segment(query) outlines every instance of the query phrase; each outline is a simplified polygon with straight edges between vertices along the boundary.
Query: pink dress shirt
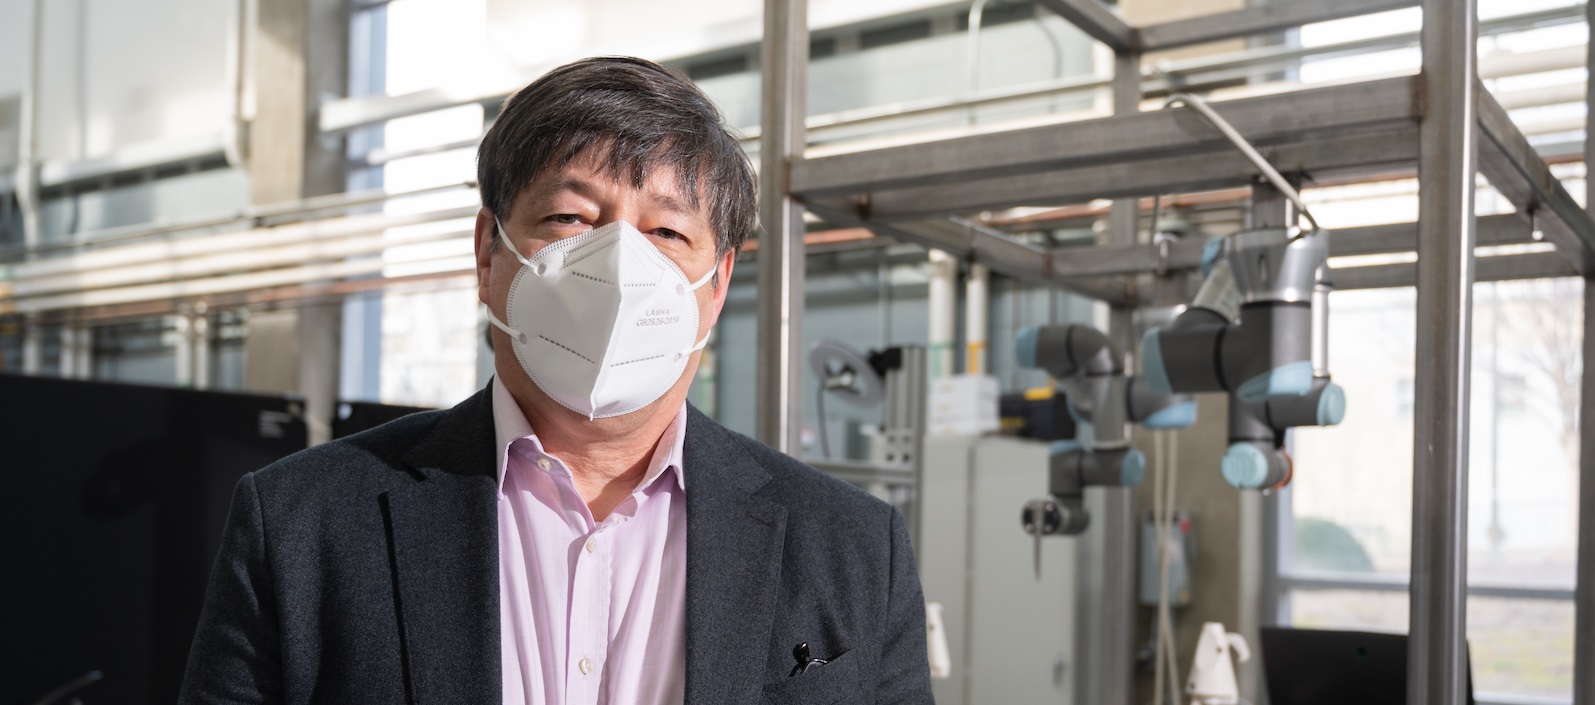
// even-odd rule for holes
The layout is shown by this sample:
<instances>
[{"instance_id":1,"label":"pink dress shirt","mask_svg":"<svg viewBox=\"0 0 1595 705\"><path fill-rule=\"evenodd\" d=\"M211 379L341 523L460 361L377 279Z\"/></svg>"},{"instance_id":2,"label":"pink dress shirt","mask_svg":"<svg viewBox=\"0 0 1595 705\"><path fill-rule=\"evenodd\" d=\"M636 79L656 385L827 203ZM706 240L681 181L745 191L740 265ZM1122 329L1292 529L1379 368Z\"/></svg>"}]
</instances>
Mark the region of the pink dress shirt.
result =
<instances>
[{"instance_id":1,"label":"pink dress shirt","mask_svg":"<svg viewBox=\"0 0 1595 705\"><path fill-rule=\"evenodd\" d=\"M686 503L681 463L686 411L684 405L657 445L642 482L603 522L596 522L574 486L569 469L557 458L543 453L543 447L508 390L495 377L492 394L499 464L498 522L503 698L504 705L645 705L683 702L684 650Z\"/></svg>"}]
</instances>

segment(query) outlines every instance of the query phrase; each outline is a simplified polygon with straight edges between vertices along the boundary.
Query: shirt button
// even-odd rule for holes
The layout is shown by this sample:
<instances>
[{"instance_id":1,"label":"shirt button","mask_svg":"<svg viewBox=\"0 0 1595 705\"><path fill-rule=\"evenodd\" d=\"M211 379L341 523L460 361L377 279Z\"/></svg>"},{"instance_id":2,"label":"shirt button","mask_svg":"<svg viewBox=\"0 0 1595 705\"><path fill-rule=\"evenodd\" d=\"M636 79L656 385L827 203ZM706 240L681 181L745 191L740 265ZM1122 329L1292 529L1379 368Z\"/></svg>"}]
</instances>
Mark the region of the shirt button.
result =
<instances>
[{"instance_id":1,"label":"shirt button","mask_svg":"<svg viewBox=\"0 0 1595 705\"><path fill-rule=\"evenodd\" d=\"M597 549L597 545L596 538L589 538L585 545L585 550L589 553L594 553Z\"/></svg>"},{"instance_id":2,"label":"shirt button","mask_svg":"<svg viewBox=\"0 0 1595 705\"><path fill-rule=\"evenodd\" d=\"M589 674L592 669L592 662L587 658L582 658L579 663L579 668L583 675Z\"/></svg>"},{"instance_id":3,"label":"shirt button","mask_svg":"<svg viewBox=\"0 0 1595 705\"><path fill-rule=\"evenodd\" d=\"M550 469L552 463L545 457L541 457L537 459L537 464L539 468L546 471Z\"/></svg>"}]
</instances>

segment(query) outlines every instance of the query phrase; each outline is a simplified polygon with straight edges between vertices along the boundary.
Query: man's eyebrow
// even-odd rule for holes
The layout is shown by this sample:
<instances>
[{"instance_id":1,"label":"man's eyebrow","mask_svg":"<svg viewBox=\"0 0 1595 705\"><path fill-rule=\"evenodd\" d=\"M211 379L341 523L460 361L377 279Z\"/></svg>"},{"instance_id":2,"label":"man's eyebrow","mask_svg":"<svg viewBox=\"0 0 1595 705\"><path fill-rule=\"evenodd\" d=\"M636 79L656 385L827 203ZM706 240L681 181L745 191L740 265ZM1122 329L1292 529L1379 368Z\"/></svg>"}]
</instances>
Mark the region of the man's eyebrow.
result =
<instances>
[{"instance_id":1,"label":"man's eyebrow","mask_svg":"<svg viewBox=\"0 0 1595 705\"><path fill-rule=\"evenodd\" d=\"M546 198L567 191L592 200L595 196L595 188L585 180L569 177L565 177L546 184L534 191L532 195L536 198Z\"/></svg>"},{"instance_id":2,"label":"man's eyebrow","mask_svg":"<svg viewBox=\"0 0 1595 705\"><path fill-rule=\"evenodd\" d=\"M697 215L697 209L691 208L679 199L667 194L655 192L650 192L648 196L655 206L660 208L677 214L690 216Z\"/></svg>"}]
</instances>

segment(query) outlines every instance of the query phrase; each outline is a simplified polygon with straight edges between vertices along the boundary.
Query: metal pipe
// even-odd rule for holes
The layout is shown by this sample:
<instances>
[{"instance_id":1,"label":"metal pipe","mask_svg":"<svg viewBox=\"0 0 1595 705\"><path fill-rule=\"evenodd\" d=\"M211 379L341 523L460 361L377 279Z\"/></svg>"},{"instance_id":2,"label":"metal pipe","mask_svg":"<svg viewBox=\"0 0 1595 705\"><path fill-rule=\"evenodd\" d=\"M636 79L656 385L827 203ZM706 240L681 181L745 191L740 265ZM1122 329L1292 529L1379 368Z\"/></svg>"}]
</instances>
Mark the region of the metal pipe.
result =
<instances>
[{"instance_id":1,"label":"metal pipe","mask_svg":"<svg viewBox=\"0 0 1595 705\"><path fill-rule=\"evenodd\" d=\"M229 108L229 122L223 145L223 154L230 168L243 170L248 168L247 155L246 119L244 106L246 86L245 75L249 52L249 38L248 34L251 0L235 0L233 7L235 15L228 33L226 64L226 89L232 102Z\"/></svg>"},{"instance_id":2,"label":"metal pipe","mask_svg":"<svg viewBox=\"0 0 1595 705\"><path fill-rule=\"evenodd\" d=\"M14 182L15 192L22 218L24 248L36 248L41 240L41 230L37 164L38 156L39 95L43 49L43 19L45 8L45 0L35 0L33 4L28 69L24 77L19 106L19 150Z\"/></svg>"},{"instance_id":3,"label":"metal pipe","mask_svg":"<svg viewBox=\"0 0 1595 705\"><path fill-rule=\"evenodd\" d=\"M758 439L789 455L801 455L801 404L803 345L802 323L805 270L803 206L790 195L790 163L801 158L806 144L804 119L809 39L806 0L765 0L762 51L760 214L763 230L758 255L758 309L756 401Z\"/></svg>"},{"instance_id":4,"label":"metal pipe","mask_svg":"<svg viewBox=\"0 0 1595 705\"><path fill-rule=\"evenodd\" d=\"M1414 408L1414 462L1407 702L1440 705L1460 705L1467 701L1466 628L1467 488L1471 318L1475 233L1474 200L1478 158L1477 0L1424 0L1421 36L1424 113L1420 128L1418 252L1416 298L1417 341Z\"/></svg>"},{"instance_id":5,"label":"metal pipe","mask_svg":"<svg viewBox=\"0 0 1595 705\"><path fill-rule=\"evenodd\" d=\"M28 258L38 254L126 243L152 237L193 230L217 228L243 224L260 225L260 221L272 221L273 227L310 218L301 218L314 213L344 210L366 205L385 204L393 200L453 190L475 189L474 180L395 193L386 193L379 189L306 198L286 203L244 208L235 213L171 222L158 222L104 229L81 234L77 241L59 244L19 249L0 249L0 261L7 261L21 255Z\"/></svg>"},{"instance_id":6,"label":"metal pipe","mask_svg":"<svg viewBox=\"0 0 1595 705\"><path fill-rule=\"evenodd\" d=\"M979 81L980 45L980 36L983 20L983 11L988 0L974 0L968 15L968 26L966 68L966 88L965 99L972 98L978 90ZM973 125L976 120L975 110L971 106L968 116L968 124Z\"/></svg>"},{"instance_id":7,"label":"metal pipe","mask_svg":"<svg viewBox=\"0 0 1595 705\"><path fill-rule=\"evenodd\" d=\"M954 374L954 348L956 321L956 300L955 289L957 274L957 260L950 254L940 249L931 249L929 253L930 271L927 299L928 314L929 374L932 379Z\"/></svg>"},{"instance_id":8,"label":"metal pipe","mask_svg":"<svg viewBox=\"0 0 1595 705\"><path fill-rule=\"evenodd\" d=\"M990 270L984 265L977 263L971 263L966 286L965 309L966 373L973 375L983 375L987 373L988 310L990 298Z\"/></svg>"},{"instance_id":9,"label":"metal pipe","mask_svg":"<svg viewBox=\"0 0 1595 705\"><path fill-rule=\"evenodd\" d=\"M175 371L174 385L184 388L195 388L195 375L193 355L194 350L193 341L192 319L187 312L180 311L168 318L176 334L175 357L174 363Z\"/></svg>"},{"instance_id":10,"label":"metal pipe","mask_svg":"<svg viewBox=\"0 0 1595 705\"><path fill-rule=\"evenodd\" d=\"M209 389L211 374L210 327L205 304L201 301L195 308L190 320L189 330L191 335L190 344L190 358L192 366L192 387L197 390Z\"/></svg>"},{"instance_id":11,"label":"metal pipe","mask_svg":"<svg viewBox=\"0 0 1595 705\"><path fill-rule=\"evenodd\" d=\"M1313 374L1315 378L1330 377L1328 362L1329 352L1329 317L1330 295L1333 289L1332 283L1328 281L1328 270L1326 266L1320 270L1311 301L1312 321L1311 329L1313 342L1312 353Z\"/></svg>"},{"instance_id":12,"label":"metal pipe","mask_svg":"<svg viewBox=\"0 0 1595 705\"><path fill-rule=\"evenodd\" d=\"M1320 229L1297 190L1260 152L1225 119L1220 115L1204 100L1196 96L1184 93L1173 93L1164 101L1165 110L1177 104L1183 104L1193 109L1223 134L1268 180L1277 189L1296 206L1297 211L1311 223L1313 232Z\"/></svg>"}]
</instances>

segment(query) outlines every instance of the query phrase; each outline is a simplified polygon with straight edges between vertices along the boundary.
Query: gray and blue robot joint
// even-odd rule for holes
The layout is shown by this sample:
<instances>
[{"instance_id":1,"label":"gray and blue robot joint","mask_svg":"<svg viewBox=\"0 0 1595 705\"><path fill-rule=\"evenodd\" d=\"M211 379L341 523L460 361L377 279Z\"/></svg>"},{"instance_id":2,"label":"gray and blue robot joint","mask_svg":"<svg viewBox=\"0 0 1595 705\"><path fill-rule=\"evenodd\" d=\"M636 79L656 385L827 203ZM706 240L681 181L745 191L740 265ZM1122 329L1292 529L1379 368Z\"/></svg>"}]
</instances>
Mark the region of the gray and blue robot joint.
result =
<instances>
[{"instance_id":1,"label":"gray and blue robot joint","mask_svg":"<svg viewBox=\"0 0 1595 705\"><path fill-rule=\"evenodd\" d=\"M1226 482L1240 489L1271 489L1289 483L1292 463L1283 449L1289 427L1338 425L1345 413L1344 391L1331 381L1327 368L1328 236L1326 231L1303 232L1295 228L1265 228L1211 240L1203 256L1204 281L1193 303L1169 324L1149 331L1140 341L1145 378L1153 388L1162 393L1229 392L1229 446L1220 465Z\"/></svg>"},{"instance_id":2,"label":"gray and blue robot joint","mask_svg":"<svg viewBox=\"0 0 1595 705\"><path fill-rule=\"evenodd\" d=\"M1196 404L1188 395L1159 392L1144 380L1126 375L1122 354L1100 330L1084 325L1050 325L1024 329L1017 338L1016 353L1020 366L1047 371L1065 394L1069 412L1076 424L1078 434L1072 439L1052 442L1049 458L1049 498L1030 501L1023 515L1028 533L1075 534L1085 530L1090 520L1084 507L1084 489L1088 486L1134 487L1141 482L1147 461L1140 451L1129 446L1126 431L1127 423L1138 423L1149 428L1185 428L1195 422Z\"/></svg>"}]
</instances>

